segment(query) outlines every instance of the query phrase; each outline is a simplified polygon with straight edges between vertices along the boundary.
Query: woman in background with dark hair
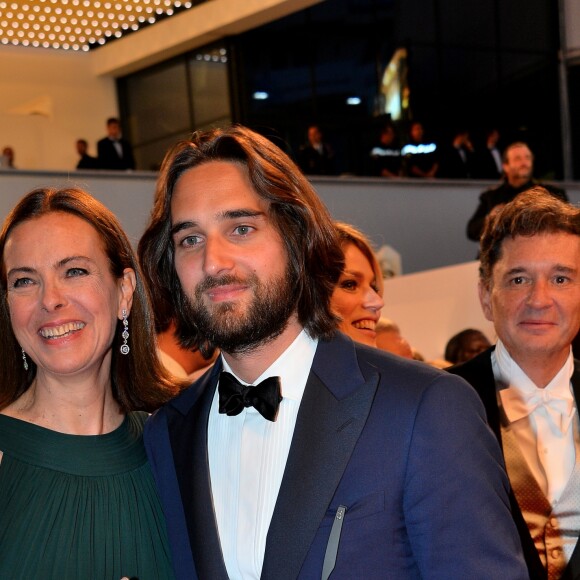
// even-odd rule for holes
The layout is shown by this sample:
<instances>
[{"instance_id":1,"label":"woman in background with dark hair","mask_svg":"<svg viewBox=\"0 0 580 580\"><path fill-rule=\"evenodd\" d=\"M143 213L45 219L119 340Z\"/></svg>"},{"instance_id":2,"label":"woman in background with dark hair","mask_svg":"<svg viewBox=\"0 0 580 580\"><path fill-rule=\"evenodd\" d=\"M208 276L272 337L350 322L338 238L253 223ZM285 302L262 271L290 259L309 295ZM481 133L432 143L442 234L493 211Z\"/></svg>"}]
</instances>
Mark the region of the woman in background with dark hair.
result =
<instances>
[{"instance_id":1,"label":"woman in background with dark hair","mask_svg":"<svg viewBox=\"0 0 580 580\"><path fill-rule=\"evenodd\" d=\"M25 196L7 217L0 235L1 272L0 341L0 490L0 578L83 579L87 578L119 580L122 576L156 580L173 578L163 515L141 440L145 417L178 391L156 358L152 314L135 255L114 214L81 189L38 189Z\"/></svg>"}]
</instances>

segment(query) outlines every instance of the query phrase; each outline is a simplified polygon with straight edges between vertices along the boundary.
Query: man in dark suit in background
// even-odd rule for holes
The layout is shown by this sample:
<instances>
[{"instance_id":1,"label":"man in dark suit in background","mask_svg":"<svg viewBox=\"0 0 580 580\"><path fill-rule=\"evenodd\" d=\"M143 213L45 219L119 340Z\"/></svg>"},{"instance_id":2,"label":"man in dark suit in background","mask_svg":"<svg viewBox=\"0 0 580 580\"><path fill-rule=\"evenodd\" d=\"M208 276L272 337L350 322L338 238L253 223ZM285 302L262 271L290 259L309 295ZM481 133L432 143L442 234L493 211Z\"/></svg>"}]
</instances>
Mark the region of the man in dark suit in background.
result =
<instances>
[{"instance_id":1,"label":"man in dark suit in background","mask_svg":"<svg viewBox=\"0 0 580 580\"><path fill-rule=\"evenodd\" d=\"M515 142L506 148L503 154L503 164L504 180L499 186L486 190L480 195L478 207L469 221L467 227L467 237L474 241L479 241L487 216L500 209L515 198L518 194L535 186L540 185L557 198L567 201L567 197L564 190L550 185L540 184L533 179L533 155L527 144L522 142Z\"/></svg>"},{"instance_id":2,"label":"man in dark suit in background","mask_svg":"<svg viewBox=\"0 0 580 580\"><path fill-rule=\"evenodd\" d=\"M449 145L441 148L439 170L438 168L437 177L455 179L467 179L473 177L474 169L474 150L468 130L463 127L456 129L452 141Z\"/></svg>"},{"instance_id":3,"label":"man in dark suit in background","mask_svg":"<svg viewBox=\"0 0 580 580\"><path fill-rule=\"evenodd\" d=\"M177 316L177 331L184 345L218 346L222 353L212 370L152 417L147 425L146 444L167 519L177 579L267 579L326 578L453 579L526 578L519 540L508 508L507 483L499 447L485 422L482 404L464 381L437 370L357 344L336 331L337 318L330 310L330 297L343 268L343 255L330 215L305 177L283 152L266 139L241 126L194 135L191 142L181 142L168 155L161 170L151 221L139 245L140 259L154 291L172 300Z\"/></svg>"},{"instance_id":4,"label":"man in dark suit in background","mask_svg":"<svg viewBox=\"0 0 580 580\"><path fill-rule=\"evenodd\" d=\"M107 121L107 136L97 142L98 159L99 169L122 170L130 170L135 169L135 162L131 144L121 136L121 127L119 119L110 117Z\"/></svg>"},{"instance_id":5,"label":"man in dark suit in background","mask_svg":"<svg viewBox=\"0 0 580 580\"><path fill-rule=\"evenodd\" d=\"M307 130L307 141L304 145L300 147L298 154L298 164L303 172L308 175L333 175L336 173L335 162L335 155L332 146L324 140L323 134L321 128L317 125L310 125Z\"/></svg>"},{"instance_id":6,"label":"man in dark suit in background","mask_svg":"<svg viewBox=\"0 0 580 580\"><path fill-rule=\"evenodd\" d=\"M470 382L484 402L489 423L502 445L512 489L511 500L514 519L518 527L531 579L580 578L580 550L577 545L580 529L580 444L578 424L578 402L580 395L580 363L573 359L571 344L580 327L580 210L554 197L542 188L535 188L518 196L488 220L481 239L479 294L485 317L494 322L498 338L497 345L465 363L448 370Z\"/></svg>"},{"instance_id":7,"label":"man in dark suit in background","mask_svg":"<svg viewBox=\"0 0 580 580\"><path fill-rule=\"evenodd\" d=\"M76 142L76 149L78 154L80 158L76 166L76 169L99 169L99 163L97 158L93 157L88 154L88 142L84 139L78 139Z\"/></svg>"}]
</instances>

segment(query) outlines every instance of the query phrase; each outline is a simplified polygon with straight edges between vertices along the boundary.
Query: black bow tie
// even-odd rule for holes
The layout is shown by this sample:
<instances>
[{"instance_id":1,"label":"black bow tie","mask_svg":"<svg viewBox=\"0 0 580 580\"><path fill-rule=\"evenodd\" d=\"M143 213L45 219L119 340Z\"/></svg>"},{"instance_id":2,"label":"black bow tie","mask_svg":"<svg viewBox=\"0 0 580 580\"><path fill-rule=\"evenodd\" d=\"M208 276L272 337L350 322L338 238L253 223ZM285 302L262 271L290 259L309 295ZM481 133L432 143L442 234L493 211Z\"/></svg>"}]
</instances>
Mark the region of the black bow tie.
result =
<instances>
[{"instance_id":1,"label":"black bow tie","mask_svg":"<svg viewBox=\"0 0 580 580\"><path fill-rule=\"evenodd\" d=\"M275 421L278 411L279 405L282 400L281 392L280 377L269 377L257 385L253 386L252 385L246 386L241 383L231 374L225 371L221 373L219 383L219 412L232 416L238 415L244 408L252 406L265 418L271 421Z\"/></svg>"}]
</instances>

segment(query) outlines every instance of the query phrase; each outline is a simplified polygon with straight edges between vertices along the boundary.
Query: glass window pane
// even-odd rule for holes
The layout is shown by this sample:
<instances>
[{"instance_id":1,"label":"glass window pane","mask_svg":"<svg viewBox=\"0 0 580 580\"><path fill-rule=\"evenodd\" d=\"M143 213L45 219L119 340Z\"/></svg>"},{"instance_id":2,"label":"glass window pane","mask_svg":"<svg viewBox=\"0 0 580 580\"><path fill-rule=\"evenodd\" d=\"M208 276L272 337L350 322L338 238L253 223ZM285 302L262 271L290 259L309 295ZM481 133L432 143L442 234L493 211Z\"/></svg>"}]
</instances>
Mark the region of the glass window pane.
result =
<instances>
[{"instance_id":1,"label":"glass window pane","mask_svg":"<svg viewBox=\"0 0 580 580\"><path fill-rule=\"evenodd\" d=\"M165 155L172 146L182 139L188 139L191 131L187 131L182 134L165 137L157 141L140 146L134 147L134 151L137 167L143 170L158 171L160 167Z\"/></svg>"},{"instance_id":2,"label":"glass window pane","mask_svg":"<svg viewBox=\"0 0 580 580\"><path fill-rule=\"evenodd\" d=\"M126 87L129 111L129 119L132 141L134 146L152 141L168 134L173 134L182 130L190 128L190 116L189 112L185 62L180 61L130 76L127 80Z\"/></svg>"},{"instance_id":3,"label":"glass window pane","mask_svg":"<svg viewBox=\"0 0 580 580\"><path fill-rule=\"evenodd\" d=\"M209 125L231 120L228 74L227 54L225 47L218 47L203 51L199 51L189 63L190 84L194 116L194 122L195 128L199 129Z\"/></svg>"}]
</instances>

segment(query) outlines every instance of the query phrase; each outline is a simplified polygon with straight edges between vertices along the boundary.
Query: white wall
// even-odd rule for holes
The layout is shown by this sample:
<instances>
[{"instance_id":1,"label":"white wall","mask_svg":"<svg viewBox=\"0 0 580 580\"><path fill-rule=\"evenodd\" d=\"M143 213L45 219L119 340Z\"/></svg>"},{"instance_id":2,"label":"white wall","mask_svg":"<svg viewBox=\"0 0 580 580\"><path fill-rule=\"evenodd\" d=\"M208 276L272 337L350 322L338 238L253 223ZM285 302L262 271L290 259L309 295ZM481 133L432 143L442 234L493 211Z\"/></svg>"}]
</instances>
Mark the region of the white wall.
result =
<instances>
[{"instance_id":1,"label":"white wall","mask_svg":"<svg viewBox=\"0 0 580 580\"><path fill-rule=\"evenodd\" d=\"M89 54L57 50L0 46L0 148L9 145L15 149L15 163L18 168L40 170L46 169L57 170L74 169L78 160L74 144L78 138L88 139L91 154L96 154L96 141L105 135L106 118L118 115L115 81L112 77L96 77L91 71Z\"/></svg>"},{"instance_id":2,"label":"white wall","mask_svg":"<svg viewBox=\"0 0 580 580\"><path fill-rule=\"evenodd\" d=\"M408 274L471 261L476 257L478 245L466 238L465 229L467 221L477 206L479 193L491 184L487 182L450 180L385 180L376 178L312 178L313 185L334 218L351 223L364 231L378 249L382 244L389 244L401 254L403 273ZM79 185L97 197L117 214L128 233L134 240L140 237L151 209L157 173L143 171L127 172L98 171L94 172L7 171L0 169L0 223L17 200L35 187ZM565 188L571 201L580 205L580 182L567 182L558 184Z\"/></svg>"},{"instance_id":3,"label":"white wall","mask_svg":"<svg viewBox=\"0 0 580 580\"><path fill-rule=\"evenodd\" d=\"M401 254L403 273L411 273L474 260L478 252L478 244L466 238L466 225L477 206L480 193L493 184L485 181L440 180L388 180L373 178L313 178L312 182L335 219L348 222L362 229L377 247L387 243ZM569 199L576 204L580 204L580 182L557 183L557 185L566 189Z\"/></svg>"},{"instance_id":4,"label":"white wall","mask_svg":"<svg viewBox=\"0 0 580 580\"><path fill-rule=\"evenodd\" d=\"M477 289L479 261L471 261L466 263L393 278L385 281L383 316L391 319L399 325L402 334L427 360L442 359L447 341L455 334L467 328L474 328L482 331L492 343L496 340L494 325L485 319L480 306Z\"/></svg>"},{"instance_id":5,"label":"white wall","mask_svg":"<svg viewBox=\"0 0 580 580\"><path fill-rule=\"evenodd\" d=\"M95 172L75 171L67 173L4 170L0 169L0 223L2 223L9 212L24 195L33 189L47 187L65 188L70 187L80 187L98 199L116 214L122 226L135 247L145 228L152 208L155 188L156 174L149 172L126 172L103 171Z\"/></svg>"}]
</instances>

